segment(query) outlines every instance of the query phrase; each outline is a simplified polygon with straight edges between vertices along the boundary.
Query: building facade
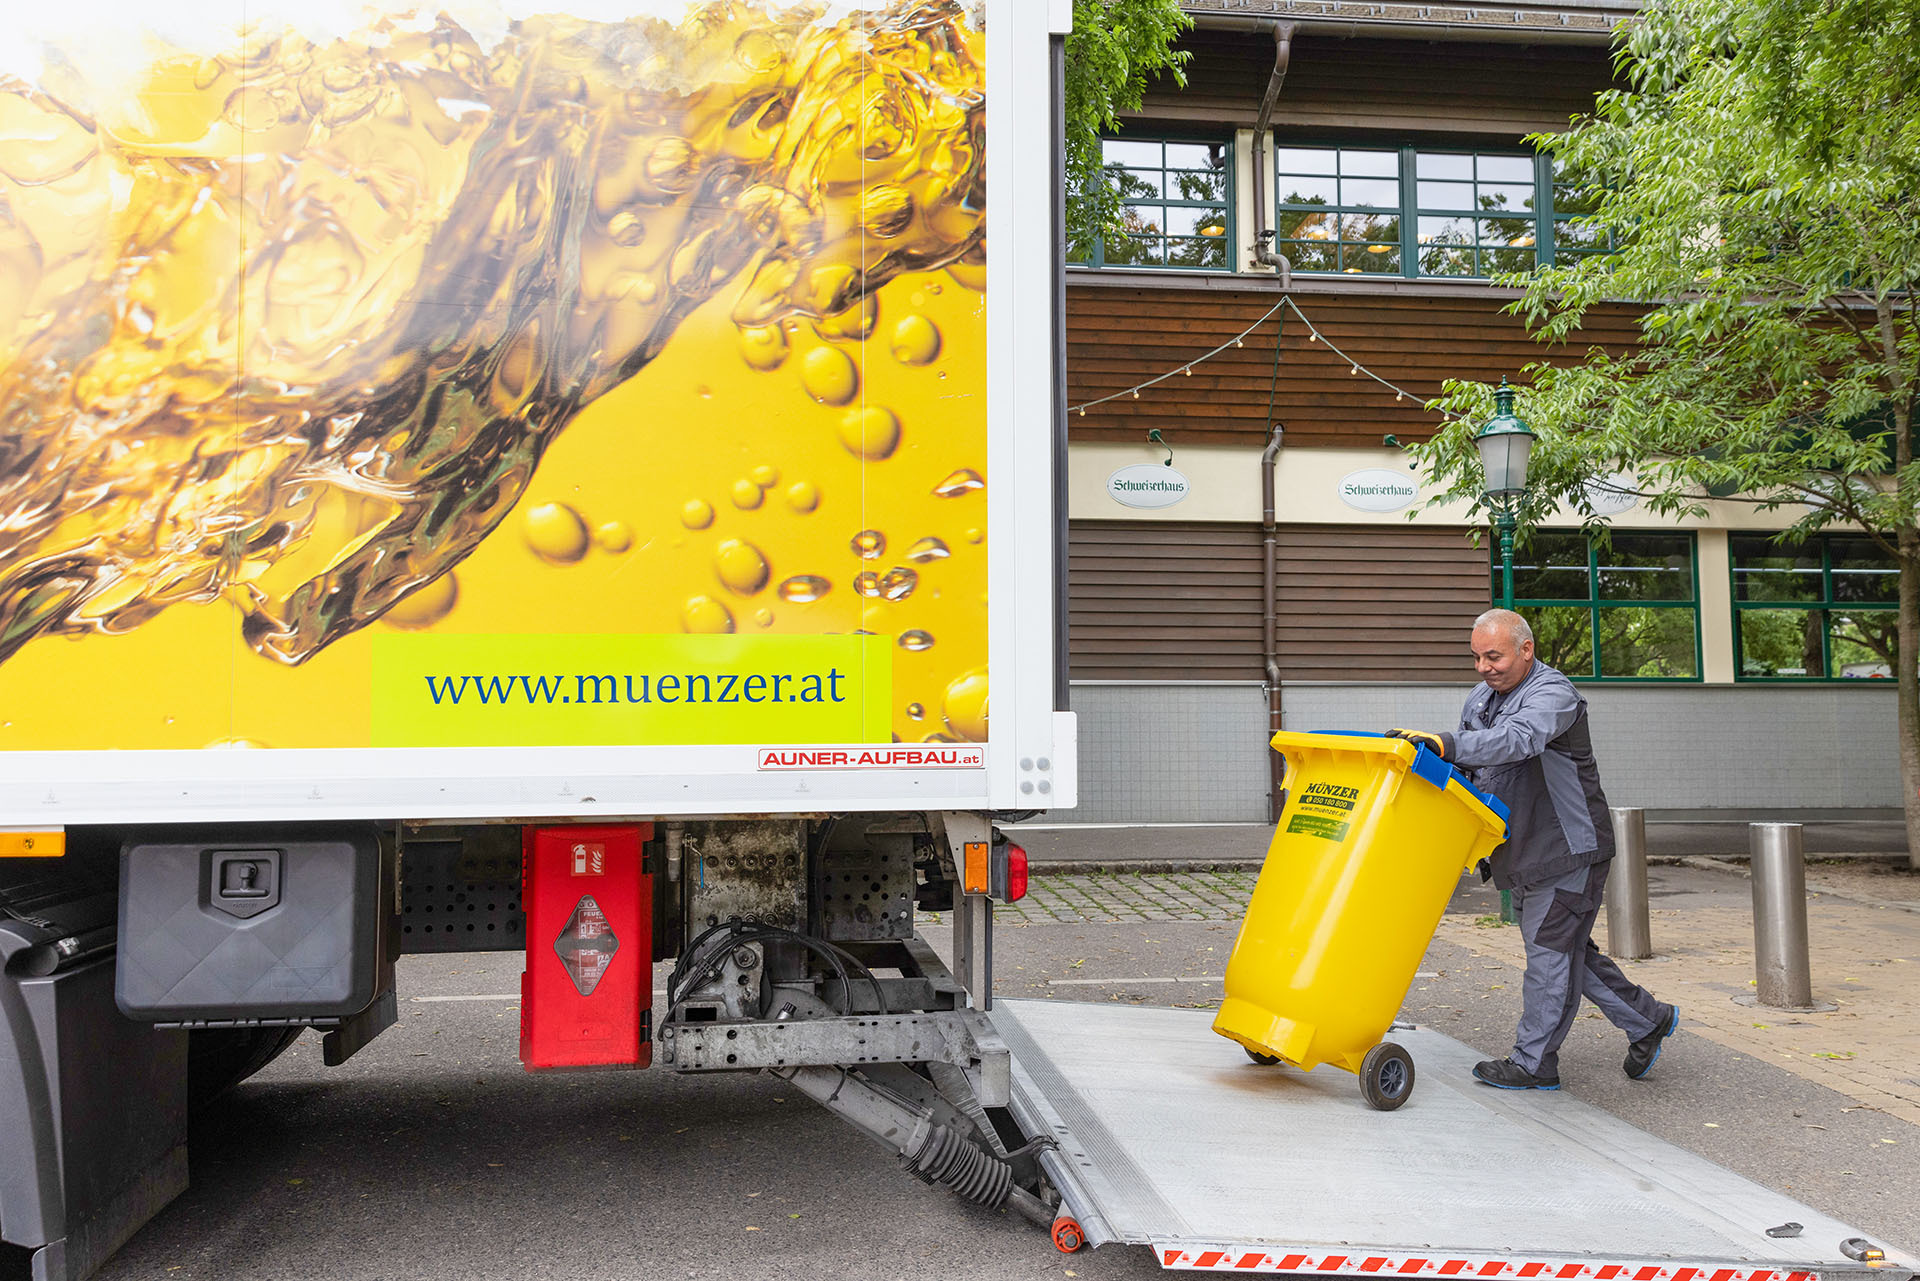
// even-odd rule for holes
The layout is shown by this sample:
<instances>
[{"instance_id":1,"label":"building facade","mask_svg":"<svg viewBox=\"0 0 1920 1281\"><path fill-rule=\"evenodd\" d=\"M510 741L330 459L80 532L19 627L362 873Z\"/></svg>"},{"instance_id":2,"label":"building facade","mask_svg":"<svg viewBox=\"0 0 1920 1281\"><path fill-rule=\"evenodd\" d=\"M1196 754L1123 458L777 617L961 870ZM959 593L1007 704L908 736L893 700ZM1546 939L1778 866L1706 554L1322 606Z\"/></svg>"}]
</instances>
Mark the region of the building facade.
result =
<instances>
[{"instance_id":1,"label":"building facade","mask_svg":"<svg viewBox=\"0 0 1920 1281\"><path fill-rule=\"evenodd\" d=\"M1071 698L1081 721L1081 822L1264 822L1274 793L1267 728L1451 728L1472 675L1465 639L1472 619L1498 597L1497 564L1483 525L1463 505L1434 506L1398 443L1427 439L1439 420L1421 407L1449 377L1495 381L1530 362L1632 347L1638 309L1601 308L1575 342L1555 351L1534 342L1488 275L1609 248L1576 221L1581 202L1524 137L1561 128L1611 85L1609 34L1623 7L1572 0L1493 11L1304 0L1192 0L1185 88L1162 83L1107 147L1126 202L1127 233L1096 245L1068 270ZM1541 655L1582 684L1612 801L1657 810L1850 810L1900 805L1892 663L1895 571L1871 539L1837 534L1790 548L1772 538L1794 515L1728 499L1697 520L1656 517L1628 492L1594 493L1613 535L1596 545L1571 515L1523 543L1515 564L1515 600L1537 630ZM1284 285L1267 244L1291 265Z\"/></svg>"}]
</instances>

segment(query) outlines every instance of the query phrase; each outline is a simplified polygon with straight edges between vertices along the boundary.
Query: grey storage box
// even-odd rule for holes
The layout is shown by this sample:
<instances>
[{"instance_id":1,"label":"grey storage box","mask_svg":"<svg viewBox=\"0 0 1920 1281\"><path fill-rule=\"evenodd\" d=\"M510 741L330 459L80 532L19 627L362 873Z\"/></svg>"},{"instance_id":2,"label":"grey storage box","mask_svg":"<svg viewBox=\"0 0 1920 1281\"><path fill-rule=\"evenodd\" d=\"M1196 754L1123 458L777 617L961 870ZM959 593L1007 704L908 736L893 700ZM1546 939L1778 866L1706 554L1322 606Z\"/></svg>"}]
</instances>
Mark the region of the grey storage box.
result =
<instances>
[{"instance_id":1,"label":"grey storage box","mask_svg":"<svg viewBox=\"0 0 1920 1281\"><path fill-rule=\"evenodd\" d=\"M116 1003L132 1019L189 1026L241 1022L330 1022L355 1014L373 1001L383 969L380 831L372 826L318 826L270 831L230 830L217 839L128 841L121 852Z\"/></svg>"}]
</instances>

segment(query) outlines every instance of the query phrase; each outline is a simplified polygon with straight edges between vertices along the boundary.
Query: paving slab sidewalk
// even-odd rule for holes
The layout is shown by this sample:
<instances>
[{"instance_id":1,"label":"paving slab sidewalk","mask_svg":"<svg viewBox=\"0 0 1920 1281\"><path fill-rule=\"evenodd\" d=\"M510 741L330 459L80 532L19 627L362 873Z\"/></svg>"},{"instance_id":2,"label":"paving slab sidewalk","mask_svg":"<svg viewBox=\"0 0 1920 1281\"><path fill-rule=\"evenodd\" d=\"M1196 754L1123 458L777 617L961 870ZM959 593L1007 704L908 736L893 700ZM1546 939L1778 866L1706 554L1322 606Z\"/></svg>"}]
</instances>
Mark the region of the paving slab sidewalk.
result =
<instances>
[{"instance_id":1,"label":"paving slab sidewalk","mask_svg":"<svg viewBox=\"0 0 1920 1281\"><path fill-rule=\"evenodd\" d=\"M1649 872L1653 957L1625 963L1630 973L1665 1000L1679 1005L1687 1030L1847 1096L1860 1105L1920 1127L1920 876L1843 861L1810 865L1808 876L1809 959L1816 999L1835 1006L1824 1013L1796 1013L1740 1004L1753 993L1753 931L1750 886L1744 865L1726 860L1690 857L1655 866ZM1029 899L1001 909L1002 919L1028 925L1173 920L1233 921L1242 916L1257 874L1250 866L1227 863L1209 871L1176 848L1096 872L1065 860L1038 862ZM1468 877L1435 936L1485 958L1525 965L1518 928L1499 925L1494 893ZM1140 874L1153 866L1178 866L1178 871Z\"/></svg>"},{"instance_id":2,"label":"paving slab sidewalk","mask_svg":"<svg viewBox=\"0 0 1920 1281\"><path fill-rule=\"evenodd\" d=\"M1834 1007L1820 1012L1795 1012L1739 1003L1754 993L1754 934L1749 883L1739 866L1690 865L1650 870L1652 957L1621 963L1631 977L1680 1009L1685 1029L1850 1097L1860 1105L1920 1126L1920 904L1855 891L1823 892L1818 868L1810 869L1807 905L1809 962L1815 1000ZM1435 935L1480 955L1524 967L1524 952L1517 927L1497 925L1497 917L1449 913ZM1604 922L1595 933L1604 946Z\"/></svg>"}]
</instances>

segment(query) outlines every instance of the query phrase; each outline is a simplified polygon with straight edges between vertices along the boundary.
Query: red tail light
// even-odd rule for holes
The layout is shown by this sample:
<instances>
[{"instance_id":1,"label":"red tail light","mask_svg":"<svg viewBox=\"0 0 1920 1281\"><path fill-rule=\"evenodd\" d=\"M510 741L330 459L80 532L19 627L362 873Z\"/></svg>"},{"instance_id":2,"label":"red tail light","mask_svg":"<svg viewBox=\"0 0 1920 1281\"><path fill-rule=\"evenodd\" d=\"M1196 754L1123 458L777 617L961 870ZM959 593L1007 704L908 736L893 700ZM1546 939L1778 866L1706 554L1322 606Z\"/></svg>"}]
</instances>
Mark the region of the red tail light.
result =
<instances>
[{"instance_id":1,"label":"red tail light","mask_svg":"<svg viewBox=\"0 0 1920 1281\"><path fill-rule=\"evenodd\" d=\"M1009 844L1005 847L1006 855L1006 891L1002 900L1010 903L1024 898L1028 890L1029 872L1029 862L1027 852L1018 844Z\"/></svg>"}]
</instances>

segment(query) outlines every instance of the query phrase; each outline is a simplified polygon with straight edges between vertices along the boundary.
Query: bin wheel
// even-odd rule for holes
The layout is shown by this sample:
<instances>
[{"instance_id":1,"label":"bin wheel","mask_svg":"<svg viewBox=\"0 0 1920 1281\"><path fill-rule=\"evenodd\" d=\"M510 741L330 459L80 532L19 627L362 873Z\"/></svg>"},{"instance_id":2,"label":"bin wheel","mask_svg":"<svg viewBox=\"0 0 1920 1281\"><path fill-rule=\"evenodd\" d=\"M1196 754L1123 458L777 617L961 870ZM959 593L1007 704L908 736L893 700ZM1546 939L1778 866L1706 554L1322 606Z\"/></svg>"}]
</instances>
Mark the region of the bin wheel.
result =
<instances>
[{"instance_id":1,"label":"bin wheel","mask_svg":"<svg viewBox=\"0 0 1920 1281\"><path fill-rule=\"evenodd\" d=\"M1381 1042L1366 1053L1359 1074L1361 1092L1367 1104L1377 1110L1390 1111L1401 1107L1411 1094L1415 1080L1415 1067L1411 1056L1402 1046L1389 1042Z\"/></svg>"},{"instance_id":2,"label":"bin wheel","mask_svg":"<svg viewBox=\"0 0 1920 1281\"><path fill-rule=\"evenodd\" d=\"M1052 1240L1060 1252L1070 1254L1079 1251L1085 1244L1084 1232L1078 1221L1069 1215L1062 1214L1053 1221L1051 1232Z\"/></svg>"},{"instance_id":3,"label":"bin wheel","mask_svg":"<svg viewBox=\"0 0 1920 1281\"><path fill-rule=\"evenodd\" d=\"M1246 1054L1253 1063L1263 1066L1276 1066L1282 1061L1279 1057L1263 1053L1255 1050L1250 1047L1242 1046Z\"/></svg>"}]
</instances>

